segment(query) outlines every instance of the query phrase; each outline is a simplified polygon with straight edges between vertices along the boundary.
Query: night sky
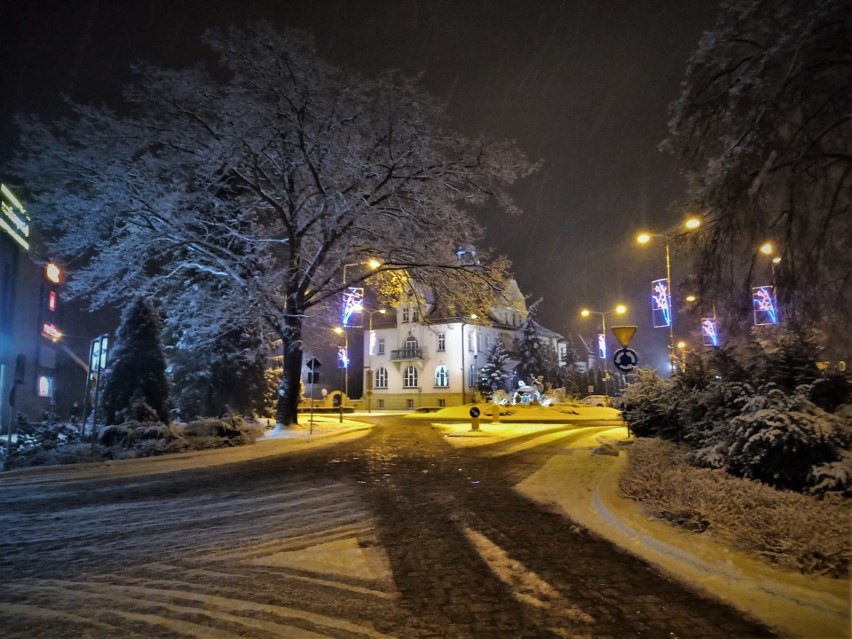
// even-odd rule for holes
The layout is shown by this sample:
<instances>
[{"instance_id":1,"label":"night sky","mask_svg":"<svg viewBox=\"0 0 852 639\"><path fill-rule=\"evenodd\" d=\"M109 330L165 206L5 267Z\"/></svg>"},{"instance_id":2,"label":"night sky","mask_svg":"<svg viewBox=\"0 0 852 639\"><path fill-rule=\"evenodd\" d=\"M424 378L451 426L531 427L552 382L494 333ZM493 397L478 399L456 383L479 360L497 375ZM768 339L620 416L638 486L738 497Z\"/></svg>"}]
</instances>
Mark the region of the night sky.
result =
<instances>
[{"instance_id":1,"label":"night sky","mask_svg":"<svg viewBox=\"0 0 852 639\"><path fill-rule=\"evenodd\" d=\"M488 229L487 242L512 260L519 285L531 302L541 298L539 321L556 332L590 335L597 320L581 320L579 310L583 305L603 312L624 301L632 311L623 321L608 315L608 322L639 325L635 344L643 365L662 366L666 358L667 330L650 328L649 280L665 276L663 247L638 248L632 240L639 228L661 231L681 220L681 210L674 205L684 188L671 160L656 148L665 136L669 104L677 97L688 59L703 31L713 26L718 2L709 0L487 0L227 0L63 0L1 0L3 41L2 83L4 94L0 115L0 163L7 158L13 139L12 112L39 112L49 119L62 113L62 94L82 102L114 102L130 76L129 65L142 59L168 67L194 64L203 53L198 39L203 28L265 17L278 26L299 28L313 32L321 54L331 62L371 74L381 69L398 68L409 75L422 74L422 85L448 103L453 125L462 132L512 139L532 158L544 161L541 170L514 189L525 215L515 219L498 212L484 212L479 218ZM675 283L685 267L675 255L671 266Z\"/></svg>"}]
</instances>

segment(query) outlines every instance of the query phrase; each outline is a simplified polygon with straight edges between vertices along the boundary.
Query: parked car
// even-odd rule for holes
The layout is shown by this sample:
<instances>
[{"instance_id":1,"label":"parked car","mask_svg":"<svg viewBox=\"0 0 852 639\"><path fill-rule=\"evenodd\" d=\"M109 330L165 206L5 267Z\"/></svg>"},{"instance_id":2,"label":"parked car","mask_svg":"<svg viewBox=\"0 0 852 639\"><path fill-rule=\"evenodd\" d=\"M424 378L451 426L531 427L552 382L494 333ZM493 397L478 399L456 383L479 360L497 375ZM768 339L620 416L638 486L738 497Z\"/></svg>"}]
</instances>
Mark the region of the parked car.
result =
<instances>
[{"instance_id":1,"label":"parked car","mask_svg":"<svg viewBox=\"0 0 852 639\"><path fill-rule=\"evenodd\" d=\"M590 395L583 398L579 401L580 404L592 406L599 406L603 407L608 406L612 406L612 402L610 398L604 395Z\"/></svg>"}]
</instances>

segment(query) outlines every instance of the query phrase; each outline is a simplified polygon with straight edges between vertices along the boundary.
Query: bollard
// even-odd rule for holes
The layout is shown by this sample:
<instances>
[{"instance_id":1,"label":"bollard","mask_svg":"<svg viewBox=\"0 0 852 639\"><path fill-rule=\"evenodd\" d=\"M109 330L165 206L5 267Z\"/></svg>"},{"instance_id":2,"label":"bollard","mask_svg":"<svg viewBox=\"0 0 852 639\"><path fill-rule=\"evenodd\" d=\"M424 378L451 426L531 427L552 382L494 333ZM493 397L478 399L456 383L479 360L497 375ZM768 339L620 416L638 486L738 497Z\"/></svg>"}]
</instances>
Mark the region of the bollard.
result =
<instances>
[{"instance_id":1,"label":"bollard","mask_svg":"<svg viewBox=\"0 0 852 639\"><path fill-rule=\"evenodd\" d=\"M500 412L499 405L495 404L494 404L492 408L492 423L499 423L500 421Z\"/></svg>"},{"instance_id":2,"label":"bollard","mask_svg":"<svg viewBox=\"0 0 852 639\"><path fill-rule=\"evenodd\" d=\"M476 405L470 408L469 412L471 419L471 431L479 431L479 427L480 421L479 419L480 415L480 410Z\"/></svg>"}]
</instances>

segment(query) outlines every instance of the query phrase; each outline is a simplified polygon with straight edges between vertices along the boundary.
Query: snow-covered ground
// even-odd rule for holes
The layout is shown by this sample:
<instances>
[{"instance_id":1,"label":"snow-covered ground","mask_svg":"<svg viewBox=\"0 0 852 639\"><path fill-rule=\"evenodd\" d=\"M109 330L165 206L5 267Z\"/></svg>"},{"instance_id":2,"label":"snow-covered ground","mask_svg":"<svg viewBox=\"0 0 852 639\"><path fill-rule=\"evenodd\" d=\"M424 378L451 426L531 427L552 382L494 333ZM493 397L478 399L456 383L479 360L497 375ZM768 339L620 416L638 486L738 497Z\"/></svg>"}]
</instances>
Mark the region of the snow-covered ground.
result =
<instances>
[{"instance_id":1,"label":"snow-covered ground","mask_svg":"<svg viewBox=\"0 0 852 639\"><path fill-rule=\"evenodd\" d=\"M638 504L619 495L617 481L626 461L626 455L594 454L605 443L623 451L627 438L626 427L619 425L603 433L599 431L569 445L563 455L553 456L541 469L518 486L520 492L535 501L557 508L579 523L678 578L702 588L786 634L802 637L850 637L849 583L842 580L805 576L774 568L757 559L736 551L706 533L691 533L646 516ZM540 423L507 423L505 417L498 423L480 419L479 431L472 431L469 417L467 422L436 422L451 444L458 446L479 446L532 434L543 429ZM617 418L617 411L607 408L575 407L580 414L576 421L593 421ZM533 446L560 435L556 433L524 441L511 451ZM541 418L547 422L547 408L530 408L525 415L531 418L542 412ZM450 413L455 418L465 418L465 413L459 407Z\"/></svg>"},{"instance_id":2,"label":"snow-covered ground","mask_svg":"<svg viewBox=\"0 0 852 639\"><path fill-rule=\"evenodd\" d=\"M499 455L530 447L560 435L543 433L539 438L527 436L550 429L558 422L587 422L597 429L564 448L564 454L554 455L543 467L517 487L521 493L538 502L561 511L579 523L680 579L696 584L786 634L803 637L849 637L849 585L841 580L807 577L771 568L759 561L731 550L707 534L688 533L643 515L638 505L619 496L616 482L625 462L625 455L596 454L605 443L608 451L623 450L627 434L614 409L580 406L560 409L524 406L510 408L512 414L501 414L499 422L492 422L490 408L483 405L478 430L473 430L468 406L445 409L439 412L407 415L406 419L430 423L440 429L453 446L476 446L523 437L515 447L501 446ZM359 420L370 417L366 413L345 416L342 422L337 415L316 415L313 423L268 436L253 446L189 453L174 456L16 471L0 475L0 488L70 479L122 477L224 464L321 446L368 434L370 426ZM313 572L346 577L354 570L370 568L370 578L382 583L391 581L380 555L367 557L355 543L344 548L328 546L326 555L318 555L316 544L302 552L296 549L277 555L290 565L310 566ZM533 573L517 576L522 568L471 530L469 535L497 576L523 584L523 596L533 601L547 597L547 586ZM609 421L613 428L602 432L599 427Z\"/></svg>"}]
</instances>

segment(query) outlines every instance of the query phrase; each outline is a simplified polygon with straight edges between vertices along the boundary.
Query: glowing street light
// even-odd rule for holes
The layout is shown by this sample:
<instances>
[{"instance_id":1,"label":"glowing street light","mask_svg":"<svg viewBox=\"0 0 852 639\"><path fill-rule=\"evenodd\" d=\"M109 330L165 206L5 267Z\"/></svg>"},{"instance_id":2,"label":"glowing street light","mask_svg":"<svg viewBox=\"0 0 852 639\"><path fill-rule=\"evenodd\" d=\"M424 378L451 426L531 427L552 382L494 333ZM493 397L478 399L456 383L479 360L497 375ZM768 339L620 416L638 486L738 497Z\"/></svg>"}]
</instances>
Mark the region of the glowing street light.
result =
<instances>
[{"instance_id":1,"label":"glowing street light","mask_svg":"<svg viewBox=\"0 0 852 639\"><path fill-rule=\"evenodd\" d=\"M640 244L647 244L655 237L664 239L665 243L666 269L666 290L662 292L663 300L665 304L665 310L668 310L667 322L669 330L669 357L671 369L676 370L676 357L674 340L672 298L671 266L670 251L670 241L673 233L661 234L656 234L644 232L637 235L636 241ZM683 226L687 231L695 230L701 226L701 220L696 217L691 217L684 221Z\"/></svg>"},{"instance_id":2,"label":"glowing street light","mask_svg":"<svg viewBox=\"0 0 852 639\"><path fill-rule=\"evenodd\" d=\"M615 313L620 315L626 313L627 307L622 304L617 304L614 308L607 311L596 311L584 308L580 311L581 317L587 317L594 314L601 316L601 334L598 340L598 346L599 358L603 359L604 363L605 394L608 398L608 381L609 377L608 366L608 360L606 348L606 314Z\"/></svg>"}]
</instances>

